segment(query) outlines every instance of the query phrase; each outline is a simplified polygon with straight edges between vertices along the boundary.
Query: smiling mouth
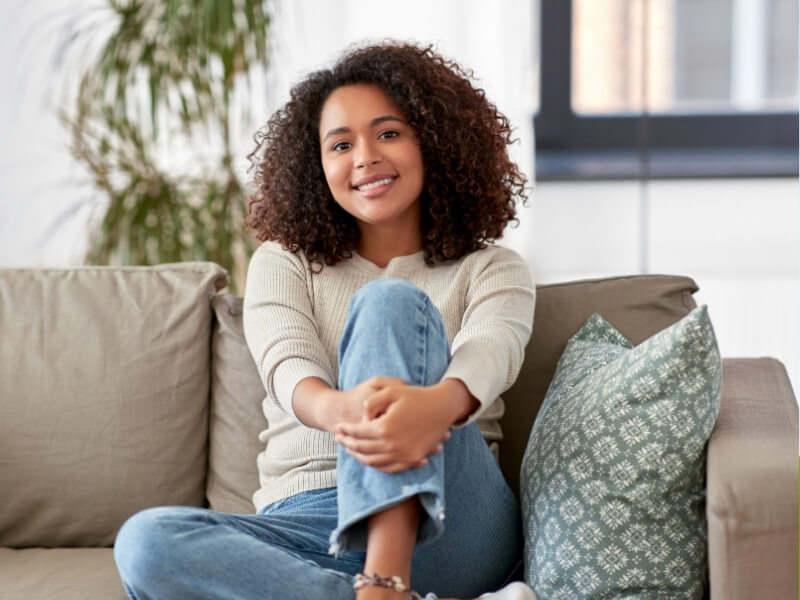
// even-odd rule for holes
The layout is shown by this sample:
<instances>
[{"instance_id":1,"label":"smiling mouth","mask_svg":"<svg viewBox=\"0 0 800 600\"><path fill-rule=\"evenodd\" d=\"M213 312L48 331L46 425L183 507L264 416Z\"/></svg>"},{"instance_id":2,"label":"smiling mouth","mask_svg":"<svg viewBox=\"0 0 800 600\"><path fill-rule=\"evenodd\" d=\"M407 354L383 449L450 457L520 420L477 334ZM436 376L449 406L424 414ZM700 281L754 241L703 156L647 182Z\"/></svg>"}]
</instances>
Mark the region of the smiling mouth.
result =
<instances>
[{"instance_id":1,"label":"smiling mouth","mask_svg":"<svg viewBox=\"0 0 800 600\"><path fill-rule=\"evenodd\" d=\"M392 183L394 180L394 178L385 178L378 180L355 187L359 191L368 191Z\"/></svg>"}]
</instances>

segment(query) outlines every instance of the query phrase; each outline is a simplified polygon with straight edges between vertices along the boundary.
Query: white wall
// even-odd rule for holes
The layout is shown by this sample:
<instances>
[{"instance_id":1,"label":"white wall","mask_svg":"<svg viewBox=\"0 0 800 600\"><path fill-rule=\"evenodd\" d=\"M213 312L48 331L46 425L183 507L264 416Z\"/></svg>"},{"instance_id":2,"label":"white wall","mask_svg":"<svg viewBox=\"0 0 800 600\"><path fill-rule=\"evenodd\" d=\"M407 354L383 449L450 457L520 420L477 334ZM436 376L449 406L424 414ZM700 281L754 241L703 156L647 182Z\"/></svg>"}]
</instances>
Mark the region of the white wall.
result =
<instances>
[{"instance_id":1,"label":"white wall","mask_svg":"<svg viewBox=\"0 0 800 600\"><path fill-rule=\"evenodd\" d=\"M539 283L643 272L689 275L701 287L696 297L699 304L707 303L723 356L776 356L786 364L796 390L800 384L800 286L798 274L800 208L797 179L738 179L734 180L698 180L652 181L643 188L636 182L541 183L537 186L531 243L534 271ZM646 227L642 223L643 205L647 214Z\"/></svg>"},{"instance_id":2,"label":"white wall","mask_svg":"<svg viewBox=\"0 0 800 600\"><path fill-rule=\"evenodd\" d=\"M88 185L88 178L70 158L66 149L69 140L55 116L71 80L63 75L70 72L69 63L59 68L62 27L66 19L98 4L97 0L75 0L68 9L60 2L0 2L0 82L0 172L0 266L73 264L79 261L85 249L85 227L92 205L93 193Z\"/></svg>"}]
</instances>

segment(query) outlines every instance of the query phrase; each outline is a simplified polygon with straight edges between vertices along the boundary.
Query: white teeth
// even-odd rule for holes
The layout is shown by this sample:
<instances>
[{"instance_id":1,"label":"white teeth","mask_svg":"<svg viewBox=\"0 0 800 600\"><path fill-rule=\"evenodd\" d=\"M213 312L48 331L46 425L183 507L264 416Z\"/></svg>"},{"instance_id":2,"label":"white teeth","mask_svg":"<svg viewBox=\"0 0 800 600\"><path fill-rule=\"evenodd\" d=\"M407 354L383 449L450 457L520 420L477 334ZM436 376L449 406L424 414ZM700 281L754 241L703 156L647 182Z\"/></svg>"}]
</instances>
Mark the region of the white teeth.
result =
<instances>
[{"instance_id":1,"label":"white teeth","mask_svg":"<svg viewBox=\"0 0 800 600\"><path fill-rule=\"evenodd\" d=\"M379 180L373 182L362 185L357 188L360 191L366 191L392 182L394 180L391 178L387 178Z\"/></svg>"}]
</instances>

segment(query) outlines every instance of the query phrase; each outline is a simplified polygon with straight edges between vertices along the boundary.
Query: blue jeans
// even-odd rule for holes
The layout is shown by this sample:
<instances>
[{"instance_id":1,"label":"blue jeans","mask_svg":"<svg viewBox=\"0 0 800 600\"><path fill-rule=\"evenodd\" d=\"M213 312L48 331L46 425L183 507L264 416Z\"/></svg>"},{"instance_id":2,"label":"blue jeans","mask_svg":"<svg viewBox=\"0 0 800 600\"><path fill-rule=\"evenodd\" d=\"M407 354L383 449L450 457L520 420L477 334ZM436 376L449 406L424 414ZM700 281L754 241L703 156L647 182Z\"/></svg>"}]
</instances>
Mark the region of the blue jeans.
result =
<instances>
[{"instance_id":1,"label":"blue jeans","mask_svg":"<svg viewBox=\"0 0 800 600\"><path fill-rule=\"evenodd\" d=\"M442 453L430 457L427 466L391 475L363 465L339 448L337 469L338 487L308 491L270 504L255 515L231 515L194 507L162 507L145 510L131 517L120 530L113 553L126 590L133 600L187 600L195 598L304 600L310 598L352 600L354 575L362 570L365 557L366 517L417 495L423 508L417 544L412 561L412 587L421 593L470 598L501 587L520 563L522 546L519 507L475 423L454 430ZM348 389L375 375L396 376L413 385L430 385L440 381L451 356L441 316L424 292L404 280L376 280L362 287L352 299L339 350L339 389Z\"/></svg>"}]
</instances>

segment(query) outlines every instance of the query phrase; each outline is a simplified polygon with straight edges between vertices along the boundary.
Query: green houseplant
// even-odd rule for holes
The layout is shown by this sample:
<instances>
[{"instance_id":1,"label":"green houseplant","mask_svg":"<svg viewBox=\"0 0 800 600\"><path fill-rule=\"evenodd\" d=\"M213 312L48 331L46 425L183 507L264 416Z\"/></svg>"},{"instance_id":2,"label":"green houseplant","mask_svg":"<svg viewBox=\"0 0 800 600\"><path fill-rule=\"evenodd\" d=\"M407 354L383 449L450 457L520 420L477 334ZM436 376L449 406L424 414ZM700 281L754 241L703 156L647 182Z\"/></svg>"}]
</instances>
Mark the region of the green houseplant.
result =
<instances>
[{"instance_id":1,"label":"green houseplant","mask_svg":"<svg viewBox=\"0 0 800 600\"><path fill-rule=\"evenodd\" d=\"M70 130L70 153L89 170L93 183L107 201L102 218L97 218L91 234L87 262L98 264L150 264L191 260L211 260L229 269L233 291L240 287L254 242L243 226L246 203L245 169L237 168L234 153L234 128L254 130L248 97L253 81L262 77L267 65L267 33L269 18L264 0L106 0L116 25L94 60L85 64L73 109L61 113L61 121ZM75 26L71 42L96 33L96 28Z\"/></svg>"}]
</instances>

